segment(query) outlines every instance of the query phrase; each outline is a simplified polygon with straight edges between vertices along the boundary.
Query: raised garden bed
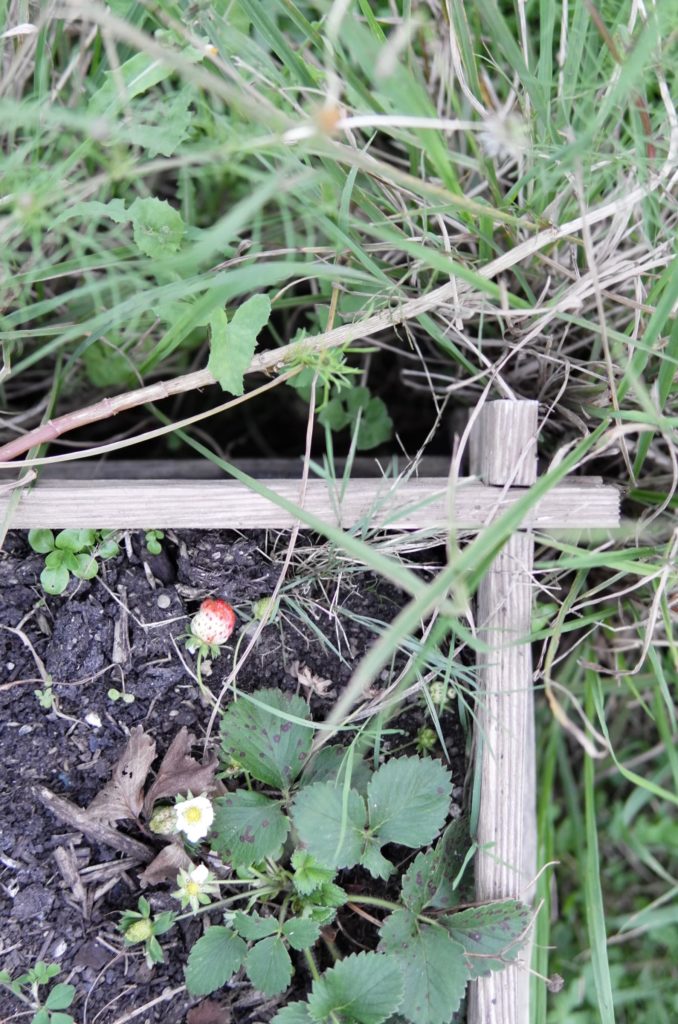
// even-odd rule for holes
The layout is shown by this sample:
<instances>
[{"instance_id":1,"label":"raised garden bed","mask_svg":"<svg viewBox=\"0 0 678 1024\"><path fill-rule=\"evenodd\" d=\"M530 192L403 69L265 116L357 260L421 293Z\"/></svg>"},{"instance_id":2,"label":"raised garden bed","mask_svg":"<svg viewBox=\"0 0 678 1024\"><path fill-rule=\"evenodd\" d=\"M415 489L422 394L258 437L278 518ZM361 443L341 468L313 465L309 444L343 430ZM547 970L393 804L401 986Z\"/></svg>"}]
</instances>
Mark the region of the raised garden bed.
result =
<instances>
[{"instance_id":1,"label":"raised garden bed","mask_svg":"<svg viewBox=\"0 0 678 1024\"><path fill-rule=\"evenodd\" d=\"M53 786L83 807L111 774L116 744L140 720L163 751L182 725L201 735L211 715L199 692L213 680L197 679L176 641L187 615L207 592L227 596L245 620L256 600L269 594L277 577L265 535L225 539L224 533L168 533L168 550L154 556L143 550L143 535L126 535L126 561L105 564L101 578L87 583L71 580L66 597L48 601L49 620L35 602L39 559L26 553L25 540L15 539L9 554L13 588L8 624L16 629L22 600L33 636L10 631L12 652L5 662L13 674L2 693L14 711L4 733L18 744L17 767L35 762L38 773L45 771L45 754L54 759L47 769ZM530 617L529 534L516 533L479 588L484 644L480 668L488 696L479 696L480 803L477 830L483 849L477 870L479 900L527 897L534 868L534 779L529 647L525 642ZM376 512L375 524L404 526L432 539L449 522L460 529L477 530L513 508L517 525L547 529L581 526L613 526L617 521L617 495L596 481L579 481L544 490L542 501L522 501L536 471L536 404L494 403L484 409L474 450L479 481L457 481L452 491L442 478L414 478L400 490L399 503L374 499L380 488L392 499L388 483L352 481L341 505L326 483L315 484L310 493L311 514L347 524ZM46 948L32 956L56 956L45 936L45 914L54 916L55 935L60 933L64 914L79 913L81 960L74 950L60 950L66 967L77 968L90 982L89 1007L106 1005L105 998L130 999L129 983L149 1019L181 1020L189 1005L181 980L181 959L172 957L169 973L149 976L141 959L129 964L109 913L128 908L138 894L132 874L118 866L113 877L98 846L80 842L60 858L58 877L33 850L35 843L69 850L37 796L65 821L69 811L38 789L46 776L31 778L32 861L27 870L11 851L9 860L25 873L24 897L16 890L20 915ZM188 516L200 527L230 524L287 527L295 520L288 506L298 485L268 484L283 499L270 506L267 494L252 495L240 482L146 482L45 482L17 504L19 522L36 530L48 525L97 528L182 525ZM366 608L364 586L351 589L344 606L353 625L324 642L315 618L329 622L337 610L323 586L324 603L309 591L303 597L309 608L300 621L268 625L236 683L252 692L262 684L308 693L314 718L322 719L374 638L359 617L387 623L404 598L377 581ZM522 1021L528 1001L525 966L482 977L472 988L468 1020ZM441 738L452 755L453 815L461 811L465 743L455 716L439 720L440 735L427 741L432 748ZM259 1000L238 982L229 992L230 1013L242 1021L274 1015L280 1000ZM416 696L391 724L401 731L397 743L422 743L425 710ZM47 716L48 729L35 729L35 719L44 716L29 683L19 684L19 672L39 670L41 701L58 700ZM195 922L189 921L176 941L185 948L196 938ZM284 1001L303 995L310 979L302 973ZM101 962L101 929L108 928L110 961ZM172 904L166 891L152 908L161 912ZM15 947L19 957L25 949L25 929ZM106 1008L103 1019L127 1019ZM118 695L111 704L109 672ZM89 895L82 880L92 874ZM229 663L218 664L222 681ZM329 578L343 576L335 565ZM379 702L379 687L368 698ZM135 698L124 705L123 691Z\"/></svg>"}]
</instances>

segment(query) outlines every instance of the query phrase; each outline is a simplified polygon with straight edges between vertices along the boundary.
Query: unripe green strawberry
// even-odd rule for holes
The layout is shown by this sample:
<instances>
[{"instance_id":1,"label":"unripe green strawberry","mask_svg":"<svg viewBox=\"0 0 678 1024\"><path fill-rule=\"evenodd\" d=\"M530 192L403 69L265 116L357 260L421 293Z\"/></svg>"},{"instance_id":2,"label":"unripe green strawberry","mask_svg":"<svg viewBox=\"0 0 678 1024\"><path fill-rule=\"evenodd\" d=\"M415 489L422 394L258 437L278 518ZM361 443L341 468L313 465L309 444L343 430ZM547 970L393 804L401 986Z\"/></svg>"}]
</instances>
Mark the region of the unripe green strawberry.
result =
<instances>
[{"instance_id":1,"label":"unripe green strawberry","mask_svg":"<svg viewBox=\"0 0 678 1024\"><path fill-rule=\"evenodd\" d=\"M277 615L278 607L278 600L274 602L272 596L268 596L259 599L252 604L253 619L260 621L267 615L269 616L269 621L273 621Z\"/></svg>"},{"instance_id":2,"label":"unripe green strawberry","mask_svg":"<svg viewBox=\"0 0 678 1024\"><path fill-rule=\"evenodd\" d=\"M225 600L208 598L202 602L199 610L191 622L191 631L194 637L203 643L212 646L219 646L225 643L231 635L235 626L236 618L233 608Z\"/></svg>"},{"instance_id":3,"label":"unripe green strawberry","mask_svg":"<svg viewBox=\"0 0 678 1024\"><path fill-rule=\"evenodd\" d=\"M132 922L124 933L124 937L127 942L131 944L147 941L153 934L153 924L148 918L143 918Z\"/></svg>"}]
</instances>

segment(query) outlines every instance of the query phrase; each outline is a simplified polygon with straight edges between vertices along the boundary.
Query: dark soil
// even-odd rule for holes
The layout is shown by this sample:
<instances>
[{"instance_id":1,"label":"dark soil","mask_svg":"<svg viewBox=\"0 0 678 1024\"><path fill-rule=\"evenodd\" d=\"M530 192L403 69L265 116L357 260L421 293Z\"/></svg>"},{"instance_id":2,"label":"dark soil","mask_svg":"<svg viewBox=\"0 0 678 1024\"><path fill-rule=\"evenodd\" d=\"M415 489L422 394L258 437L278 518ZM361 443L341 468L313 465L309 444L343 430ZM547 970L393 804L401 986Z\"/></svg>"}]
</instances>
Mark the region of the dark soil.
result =
<instances>
[{"instance_id":1,"label":"dark soil","mask_svg":"<svg viewBox=\"0 0 678 1024\"><path fill-rule=\"evenodd\" d=\"M160 757L183 725L198 738L195 754L199 756L210 712L193 677L195 662L180 639L201 599L210 594L228 599L238 611L240 631L251 615L251 602L272 592L285 549L266 550L267 536L187 531L166 538L161 556L149 556L140 533L125 536L120 556L103 564L99 576L88 582L72 579L64 596L45 597L38 581L44 558L32 552L23 533L10 534L0 558L0 749L3 767L0 783L0 967L15 975L41 960L60 964L60 981L71 981L78 993L71 1011L78 1024L117 1024L144 1007L134 1020L180 1024L199 1000L188 997L183 987L183 963L202 926L195 918L162 937L167 961L150 972L137 948L124 947L116 927L120 911L135 907L141 892L137 870L107 846L98 846L58 820L40 802L34 789L40 785L84 808L107 781L132 727L139 724L154 737ZM314 716L321 719L375 637L362 623L342 615L340 629L328 608L328 592L349 613L387 623L396 613L403 597L382 583L362 577L360 591L302 580L297 567L297 586L289 593L297 605L283 604L277 623L267 626L238 680L239 688L279 687L309 696ZM300 989L268 1002L238 979L219 997L237 1024L270 1019L279 1003L298 996ZM447 712L443 719L452 765L455 800L460 800L464 769L464 738L456 718ZM392 739L393 746L405 744L427 720L422 702L412 704L395 724L406 733ZM206 684L217 693L232 666L234 643L214 662ZM154 910L177 909L169 883L145 890ZM29 1019L13 996L0 992L0 1022ZM332 684L323 695L309 691L298 681L300 668ZM43 708L33 691L44 688L45 674L53 678L54 708ZM132 704L109 699L110 687L135 696ZM64 880L64 859L76 866L76 879ZM307 621L294 612L303 607Z\"/></svg>"}]
</instances>

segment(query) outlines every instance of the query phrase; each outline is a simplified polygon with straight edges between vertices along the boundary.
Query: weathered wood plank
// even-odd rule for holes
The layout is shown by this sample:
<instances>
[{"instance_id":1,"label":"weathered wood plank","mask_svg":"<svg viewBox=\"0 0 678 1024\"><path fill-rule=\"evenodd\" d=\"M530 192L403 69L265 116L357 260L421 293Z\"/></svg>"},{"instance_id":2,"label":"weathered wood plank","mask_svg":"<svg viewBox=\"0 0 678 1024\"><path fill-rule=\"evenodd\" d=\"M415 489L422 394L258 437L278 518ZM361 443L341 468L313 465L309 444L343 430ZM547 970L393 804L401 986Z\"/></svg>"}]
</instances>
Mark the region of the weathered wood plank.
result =
<instances>
[{"instance_id":1,"label":"weathered wood plank","mask_svg":"<svg viewBox=\"0 0 678 1024\"><path fill-rule=\"evenodd\" d=\"M514 532L484 577L478 590L477 617L480 639L488 651L479 658L476 712L476 772L480 773L481 794L477 827L476 898L481 901L512 897L528 900L536 871L536 839L534 713L530 635L533 597L532 576L534 541L530 532ZM477 470L494 483L520 482L525 487L535 482L537 474L537 450L538 406L536 402L501 402L488 403L479 416L479 436L473 456ZM468 1024L526 1024L529 1020L529 946L521 956L522 963L477 980L471 987Z\"/></svg>"},{"instance_id":2,"label":"weathered wood plank","mask_svg":"<svg viewBox=\"0 0 678 1024\"><path fill-rule=\"evenodd\" d=\"M72 481L43 480L24 493L11 520L11 528L23 529L43 527L62 528L291 528L293 516L237 481L223 480L116 480ZM341 501L322 480L309 480L304 508L331 522L351 526L368 516L372 525L396 528L417 528L475 530L493 521L524 493L520 488L492 488L470 478L458 481L451 500L446 479L420 478L398 484L385 480L351 480ZM619 525L619 497L616 489L595 483L573 481L557 486L533 508L523 524L543 531L570 528L612 528ZM298 502L298 481L277 479L265 482L273 491L292 502ZM0 519L7 510L9 495L0 493Z\"/></svg>"}]
</instances>

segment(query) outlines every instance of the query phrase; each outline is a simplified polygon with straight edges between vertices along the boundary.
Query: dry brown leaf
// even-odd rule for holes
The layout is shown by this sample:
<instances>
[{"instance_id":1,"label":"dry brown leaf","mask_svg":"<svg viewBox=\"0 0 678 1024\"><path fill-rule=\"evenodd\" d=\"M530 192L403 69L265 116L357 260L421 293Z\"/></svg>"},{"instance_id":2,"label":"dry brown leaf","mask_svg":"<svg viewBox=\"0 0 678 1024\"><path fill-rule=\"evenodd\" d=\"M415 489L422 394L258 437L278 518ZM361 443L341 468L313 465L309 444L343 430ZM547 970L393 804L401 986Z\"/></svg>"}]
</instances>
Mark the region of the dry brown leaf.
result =
<instances>
[{"instance_id":1,"label":"dry brown leaf","mask_svg":"<svg viewBox=\"0 0 678 1024\"><path fill-rule=\"evenodd\" d=\"M164 847L140 875L140 881L145 885L154 885L167 880L175 880L180 870L188 870L192 865L191 859L182 847L176 843L171 843Z\"/></svg>"},{"instance_id":2,"label":"dry brown leaf","mask_svg":"<svg viewBox=\"0 0 678 1024\"><path fill-rule=\"evenodd\" d=\"M128 742L113 771L112 778L97 795L87 808L88 815L94 819L111 823L125 818L138 819L143 803L143 790L150 767L156 755L156 744L140 725L131 730Z\"/></svg>"},{"instance_id":3,"label":"dry brown leaf","mask_svg":"<svg viewBox=\"0 0 678 1024\"><path fill-rule=\"evenodd\" d=\"M160 765L157 776L147 793L144 803L144 813L149 816L155 803L160 800L171 798L178 795L185 795L190 791L194 796L215 790L215 781L214 777L218 764L216 757L203 766L189 754L194 738L184 726L174 739Z\"/></svg>"},{"instance_id":4,"label":"dry brown leaf","mask_svg":"<svg viewBox=\"0 0 678 1024\"><path fill-rule=\"evenodd\" d=\"M187 1024L229 1024L231 1017L231 1013L229 1008L212 1000L207 999L189 1010L187 1017Z\"/></svg>"},{"instance_id":5,"label":"dry brown leaf","mask_svg":"<svg viewBox=\"0 0 678 1024\"><path fill-rule=\"evenodd\" d=\"M332 680L323 678L317 675L307 666L294 662L290 667L291 673L296 676L299 683L303 686L320 696L332 696L334 692L332 688L334 684Z\"/></svg>"}]
</instances>

